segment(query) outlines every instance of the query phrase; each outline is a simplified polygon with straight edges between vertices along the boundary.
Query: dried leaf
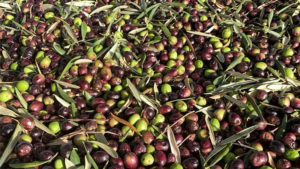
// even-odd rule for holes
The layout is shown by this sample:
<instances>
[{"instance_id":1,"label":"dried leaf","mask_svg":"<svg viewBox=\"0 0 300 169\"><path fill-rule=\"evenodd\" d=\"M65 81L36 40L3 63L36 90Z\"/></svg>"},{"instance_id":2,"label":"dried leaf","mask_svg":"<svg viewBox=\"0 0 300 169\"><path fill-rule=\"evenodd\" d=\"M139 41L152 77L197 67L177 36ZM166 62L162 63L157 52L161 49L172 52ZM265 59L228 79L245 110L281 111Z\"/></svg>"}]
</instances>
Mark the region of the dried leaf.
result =
<instances>
[{"instance_id":1,"label":"dried leaf","mask_svg":"<svg viewBox=\"0 0 300 169\"><path fill-rule=\"evenodd\" d=\"M15 87L15 92L19 101L20 101L21 105L26 109L28 109L28 104L18 89Z\"/></svg>"},{"instance_id":2,"label":"dried leaf","mask_svg":"<svg viewBox=\"0 0 300 169\"><path fill-rule=\"evenodd\" d=\"M48 160L46 161L36 161L28 163L24 163L10 164L8 165L12 168L18 168L22 169L27 168L33 168L49 163L59 154L57 152L55 155Z\"/></svg>"},{"instance_id":3,"label":"dried leaf","mask_svg":"<svg viewBox=\"0 0 300 169\"><path fill-rule=\"evenodd\" d=\"M228 95L225 95L223 96L231 102L239 106L239 107L246 108L247 108L247 105L239 100L236 99Z\"/></svg>"},{"instance_id":4,"label":"dried leaf","mask_svg":"<svg viewBox=\"0 0 300 169\"><path fill-rule=\"evenodd\" d=\"M61 21L57 21L55 22L50 26L46 32L46 34L50 34L56 29L60 22Z\"/></svg>"},{"instance_id":5,"label":"dried leaf","mask_svg":"<svg viewBox=\"0 0 300 169\"><path fill-rule=\"evenodd\" d=\"M181 160L180 151L176 142L176 140L173 132L170 126L167 126L167 134L170 146L171 152L175 156L176 160L177 163L181 163Z\"/></svg>"},{"instance_id":6,"label":"dried leaf","mask_svg":"<svg viewBox=\"0 0 300 169\"><path fill-rule=\"evenodd\" d=\"M8 2L4 3L6 2L0 2L0 7L11 10L12 8L12 7Z\"/></svg>"},{"instance_id":7,"label":"dried leaf","mask_svg":"<svg viewBox=\"0 0 300 169\"><path fill-rule=\"evenodd\" d=\"M20 125L18 123L15 128L14 132L11 137L4 151L1 155L0 160L0 167L1 169L3 165L6 160L11 153L13 152L14 148L16 145L18 141L19 136L21 135L22 129Z\"/></svg>"},{"instance_id":8,"label":"dried leaf","mask_svg":"<svg viewBox=\"0 0 300 169\"><path fill-rule=\"evenodd\" d=\"M85 164L84 169L91 169L91 165L87 158L87 156L85 156L84 160L85 158Z\"/></svg>"},{"instance_id":9,"label":"dried leaf","mask_svg":"<svg viewBox=\"0 0 300 169\"><path fill-rule=\"evenodd\" d=\"M87 159L91 165L92 165L94 169L99 169L96 163L88 151L86 149L86 155Z\"/></svg>"},{"instance_id":10,"label":"dried leaf","mask_svg":"<svg viewBox=\"0 0 300 169\"><path fill-rule=\"evenodd\" d=\"M269 163L273 169L276 169L276 165L275 164L272 156L270 152L268 151L267 153L268 157L268 161Z\"/></svg>"},{"instance_id":11,"label":"dried leaf","mask_svg":"<svg viewBox=\"0 0 300 169\"><path fill-rule=\"evenodd\" d=\"M143 31L147 29L146 27L142 27L144 28L139 28L131 30L129 33L130 34L132 34L133 35Z\"/></svg>"},{"instance_id":12,"label":"dried leaf","mask_svg":"<svg viewBox=\"0 0 300 169\"><path fill-rule=\"evenodd\" d=\"M67 88L79 89L80 87L76 85L66 82L58 80L54 80L56 83L61 85Z\"/></svg>"},{"instance_id":13,"label":"dried leaf","mask_svg":"<svg viewBox=\"0 0 300 169\"><path fill-rule=\"evenodd\" d=\"M152 107L157 110L158 110L158 108L156 104L158 104L153 100L151 99L147 96L143 94L141 94L140 97L142 101L151 107Z\"/></svg>"},{"instance_id":14,"label":"dried leaf","mask_svg":"<svg viewBox=\"0 0 300 169\"><path fill-rule=\"evenodd\" d=\"M136 133L141 136L141 135L137 129L135 127L125 120L122 119L112 113L111 114L111 115L114 119L120 123L121 123L127 126Z\"/></svg>"},{"instance_id":15,"label":"dried leaf","mask_svg":"<svg viewBox=\"0 0 300 169\"><path fill-rule=\"evenodd\" d=\"M112 59L112 58L114 55L116 51L120 44L119 43L115 43L105 55L103 58L104 59Z\"/></svg>"},{"instance_id":16,"label":"dried leaf","mask_svg":"<svg viewBox=\"0 0 300 169\"><path fill-rule=\"evenodd\" d=\"M117 153L117 152L107 145L103 143L96 141L89 141L89 142L94 144L98 146L106 152L112 157L114 158L118 158L119 157Z\"/></svg>"}]
</instances>

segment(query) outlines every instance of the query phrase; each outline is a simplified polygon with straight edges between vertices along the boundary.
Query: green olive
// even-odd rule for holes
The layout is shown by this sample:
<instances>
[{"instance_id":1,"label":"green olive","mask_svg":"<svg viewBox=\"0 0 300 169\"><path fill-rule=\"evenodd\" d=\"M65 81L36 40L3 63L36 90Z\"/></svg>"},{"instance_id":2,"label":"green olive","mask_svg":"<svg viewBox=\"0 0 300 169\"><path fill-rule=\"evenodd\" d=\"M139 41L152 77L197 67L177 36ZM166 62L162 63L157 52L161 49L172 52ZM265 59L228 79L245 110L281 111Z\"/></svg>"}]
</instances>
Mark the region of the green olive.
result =
<instances>
[{"instance_id":1,"label":"green olive","mask_svg":"<svg viewBox=\"0 0 300 169\"><path fill-rule=\"evenodd\" d=\"M48 56L45 57L41 60L39 64L41 68L46 69L50 67L51 61L50 57Z\"/></svg>"},{"instance_id":2,"label":"green olive","mask_svg":"<svg viewBox=\"0 0 300 169\"><path fill-rule=\"evenodd\" d=\"M48 126L51 131L55 134L61 131L61 127L59 122L58 121L54 121L50 123L49 126Z\"/></svg>"},{"instance_id":3,"label":"green olive","mask_svg":"<svg viewBox=\"0 0 300 169\"><path fill-rule=\"evenodd\" d=\"M132 130L127 126L123 126L121 130L122 135L133 136L134 135L134 131Z\"/></svg>"},{"instance_id":4,"label":"green olive","mask_svg":"<svg viewBox=\"0 0 300 169\"><path fill-rule=\"evenodd\" d=\"M171 36L169 39L169 43L172 45L176 45L178 41L177 37L175 36Z\"/></svg>"},{"instance_id":5,"label":"green olive","mask_svg":"<svg viewBox=\"0 0 300 169\"><path fill-rule=\"evenodd\" d=\"M195 65L197 69L199 69L203 68L204 64L205 63L201 60L196 60Z\"/></svg>"},{"instance_id":6,"label":"green olive","mask_svg":"<svg viewBox=\"0 0 300 169\"><path fill-rule=\"evenodd\" d=\"M267 68L267 64L264 62L258 62L255 64L255 68L262 70L265 70Z\"/></svg>"},{"instance_id":7,"label":"green olive","mask_svg":"<svg viewBox=\"0 0 300 169\"><path fill-rule=\"evenodd\" d=\"M205 97L199 96L196 101L196 104L203 107L204 106L207 104L206 98Z\"/></svg>"},{"instance_id":8,"label":"green olive","mask_svg":"<svg viewBox=\"0 0 300 169\"><path fill-rule=\"evenodd\" d=\"M216 109L214 112L214 117L215 117L220 121L222 121L224 119L226 111L225 109Z\"/></svg>"},{"instance_id":9,"label":"green olive","mask_svg":"<svg viewBox=\"0 0 300 169\"><path fill-rule=\"evenodd\" d=\"M0 93L0 102L4 102L4 103L9 101L13 99L13 95L10 91L6 90L2 91Z\"/></svg>"},{"instance_id":10,"label":"green olive","mask_svg":"<svg viewBox=\"0 0 300 169\"><path fill-rule=\"evenodd\" d=\"M154 118L152 122L154 126L155 125L156 125L164 122L165 120L165 116L161 114L157 114Z\"/></svg>"},{"instance_id":11,"label":"green olive","mask_svg":"<svg viewBox=\"0 0 300 169\"><path fill-rule=\"evenodd\" d=\"M82 23L82 19L78 17L77 16L74 20L74 24L78 27L80 27Z\"/></svg>"},{"instance_id":12,"label":"green olive","mask_svg":"<svg viewBox=\"0 0 300 169\"><path fill-rule=\"evenodd\" d=\"M183 166L182 165L178 163L175 163L171 165L170 168L171 169L183 169Z\"/></svg>"},{"instance_id":13,"label":"green olive","mask_svg":"<svg viewBox=\"0 0 300 169\"><path fill-rule=\"evenodd\" d=\"M284 155L286 159L293 161L297 161L295 160L299 159L300 156L298 151L297 150L289 149L291 150L287 150Z\"/></svg>"},{"instance_id":14,"label":"green olive","mask_svg":"<svg viewBox=\"0 0 300 169\"><path fill-rule=\"evenodd\" d=\"M148 126L148 124L146 120L145 119L141 119L137 121L135 125L136 128L138 132L142 132L147 130Z\"/></svg>"},{"instance_id":15,"label":"green olive","mask_svg":"<svg viewBox=\"0 0 300 169\"><path fill-rule=\"evenodd\" d=\"M44 16L45 18L45 19L49 20L47 19L53 19L55 16L54 12L47 12L47 14L46 12Z\"/></svg>"},{"instance_id":16,"label":"green olive","mask_svg":"<svg viewBox=\"0 0 300 169\"><path fill-rule=\"evenodd\" d=\"M215 89L215 85L211 84L209 85L207 85L206 88L206 92L211 92Z\"/></svg>"},{"instance_id":17,"label":"green olive","mask_svg":"<svg viewBox=\"0 0 300 169\"><path fill-rule=\"evenodd\" d=\"M142 155L141 158L141 162L143 166L149 166L153 164L154 162L154 156L153 158L152 154L146 153Z\"/></svg>"},{"instance_id":18,"label":"green olive","mask_svg":"<svg viewBox=\"0 0 300 169\"><path fill-rule=\"evenodd\" d=\"M173 51L169 52L169 58L175 60L177 60L178 55L176 50L171 50Z\"/></svg>"},{"instance_id":19,"label":"green olive","mask_svg":"<svg viewBox=\"0 0 300 169\"><path fill-rule=\"evenodd\" d=\"M214 118L211 119L211 124L213 131L219 131L220 129L220 123L218 119Z\"/></svg>"},{"instance_id":20,"label":"green olive","mask_svg":"<svg viewBox=\"0 0 300 169\"><path fill-rule=\"evenodd\" d=\"M18 66L18 62L15 62L10 65L10 70L16 71L17 70L19 65Z\"/></svg>"},{"instance_id":21,"label":"green olive","mask_svg":"<svg viewBox=\"0 0 300 169\"><path fill-rule=\"evenodd\" d=\"M24 92L28 90L29 88L30 87L28 82L24 80L20 80L22 81L17 82L16 87L20 92Z\"/></svg>"},{"instance_id":22,"label":"green olive","mask_svg":"<svg viewBox=\"0 0 300 169\"><path fill-rule=\"evenodd\" d=\"M199 129L197 132L197 136L199 140L204 140L208 138L208 131L205 129Z\"/></svg>"},{"instance_id":23,"label":"green olive","mask_svg":"<svg viewBox=\"0 0 300 169\"><path fill-rule=\"evenodd\" d=\"M170 84L166 84L166 83L162 85L161 90L162 94L168 94L172 92L172 88Z\"/></svg>"},{"instance_id":24,"label":"green olive","mask_svg":"<svg viewBox=\"0 0 300 169\"><path fill-rule=\"evenodd\" d=\"M258 169L274 169L272 167L268 166L263 166Z\"/></svg>"},{"instance_id":25,"label":"green olive","mask_svg":"<svg viewBox=\"0 0 300 169\"><path fill-rule=\"evenodd\" d=\"M137 121L141 119L141 116L139 114L135 113L136 114L132 114L129 118L128 122L132 125L134 125Z\"/></svg>"},{"instance_id":26,"label":"green olive","mask_svg":"<svg viewBox=\"0 0 300 169\"><path fill-rule=\"evenodd\" d=\"M178 111L182 112L186 112L188 110L188 106L184 101L180 100L181 101L177 101L175 105L175 107Z\"/></svg>"},{"instance_id":27,"label":"green olive","mask_svg":"<svg viewBox=\"0 0 300 169\"><path fill-rule=\"evenodd\" d=\"M30 74L35 72L35 70L36 66L32 64L25 66L23 70L25 74Z\"/></svg>"},{"instance_id":28,"label":"green olive","mask_svg":"<svg viewBox=\"0 0 300 169\"><path fill-rule=\"evenodd\" d=\"M228 153L227 154L223 159L225 163L228 163L234 160L235 160L236 155L234 153L230 152Z\"/></svg>"},{"instance_id":29,"label":"green olive","mask_svg":"<svg viewBox=\"0 0 300 169\"><path fill-rule=\"evenodd\" d=\"M296 78L292 69L290 68L286 68L284 69L285 73L285 76L291 79L296 79Z\"/></svg>"},{"instance_id":30,"label":"green olive","mask_svg":"<svg viewBox=\"0 0 300 169\"><path fill-rule=\"evenodd\" d=\"M39 51L36 56L35 59L38 63L39 62L45 57L45 52L43 51Z\"/></svg>"},{"instance_id":31,"label":"green olive","mask_svg":"<svg viewBox=\"0 0 300 169\"><path fill-rule=\"evenodd\" d=\"M32 137L30 135L26 134L22 134L20 137L20 139L21 141L31 143L32 141Z\"/></svg>"},{"instance_id":32,"label":"green olive","mask_svg":"<svg viewBox=\"0 0 300 169\"><path fill-rule=\"evenodd\" d=\"M180 65L177 69L178 75L183 75L185 72L185 67L182 65Z\"/></svg>"},{"instance_id":33,"label":"green olive","mask_svg":"<svg viewBox=\"0 0 300 169\"><path fill-rule=\"evenodd\" d=\"M149 144L148 144L146 148L146 152L151 154L152 153L156 152L155 151L155 147L153 145Z\"/></svg>"},{"instance_id":34,"label":"green olive","mask_svg":"<svg viewBox=\"0 0 300 169\"><path fill-rule=\"evenodd\" d=\"M55 169L64 169L65 167L64 168L64 163L62 159L58 158L60 159L56 159L54 163L54 165Z\"/></svg>"},{"instance_id":35,"label":"green olive","mask_svg":"<svg viewBox=\"0 0 300 169\"><path fill-rule=\"evenodd\" d=\"M229 28L227 28L223 30L222 35L223 38L226 39L230 38L232 35L232 30Z\"/></svg>"},{"instance_id":36,"label":"green olive","mask_svg":"<svg viewBox=\"0 0 300 169\"><path fill-rule=\"evenodd\" d=\"M292 48L288 48L284 50L282 54L283 54L284 57L292 57L294 54L294 50Z\"/></svg>"}]
</instances>

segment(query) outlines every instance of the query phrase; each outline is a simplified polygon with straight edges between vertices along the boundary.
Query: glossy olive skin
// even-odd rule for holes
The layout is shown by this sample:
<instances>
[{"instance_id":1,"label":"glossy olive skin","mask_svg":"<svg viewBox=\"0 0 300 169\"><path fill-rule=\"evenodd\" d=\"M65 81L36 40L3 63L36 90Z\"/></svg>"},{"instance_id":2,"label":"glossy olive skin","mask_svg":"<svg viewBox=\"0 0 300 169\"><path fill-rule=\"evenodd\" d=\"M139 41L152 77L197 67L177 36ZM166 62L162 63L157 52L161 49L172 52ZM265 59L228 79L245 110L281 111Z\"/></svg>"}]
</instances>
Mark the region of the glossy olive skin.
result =
<instances>
[{"instance_id":1,"label":"glossy olive skin","mask_svg":"<svg viewBox=\"0 0 300 169\"><path fill-rule=\"evenodd\" d=\"M239 159L232 161L230 167L230 169L244 169L245 168L243 160Z\"/></svg>"},{"instance_id":2,"label":"glossy olive skin","mask_svg":"<svg viewBox=\"0 0 300 169\"><path fill-rule=\"evenodd\" d=\"M134 169L138 168L139 162L138 156L134 153L130 152L126 154L125 155L123 159L125 167L129 169Z\"/></svg>"},{"instance_id":3,"label":"glossy olive skin","mask_svg":"<svg viewBox=\"0 0 300 169\"><path fill-rule=\"evenodd\" d=\"M255 153L251 155L251 164L255 167L259 167L265 165L268 161L268 157L266 153L264 152L255 152Z\"/></svg>"},{"instance_id":4,"label":"glossy olive skin","mask_svg":"<svg viewBox=\"0 0 300 169\"><path fill-rule=\"evenodd\" d=\"M92 156L96 163L98 164L102 164L108 161L110 157L109 156L105 151L97 151L93 153Z\"/></svg>"}]
</instances>

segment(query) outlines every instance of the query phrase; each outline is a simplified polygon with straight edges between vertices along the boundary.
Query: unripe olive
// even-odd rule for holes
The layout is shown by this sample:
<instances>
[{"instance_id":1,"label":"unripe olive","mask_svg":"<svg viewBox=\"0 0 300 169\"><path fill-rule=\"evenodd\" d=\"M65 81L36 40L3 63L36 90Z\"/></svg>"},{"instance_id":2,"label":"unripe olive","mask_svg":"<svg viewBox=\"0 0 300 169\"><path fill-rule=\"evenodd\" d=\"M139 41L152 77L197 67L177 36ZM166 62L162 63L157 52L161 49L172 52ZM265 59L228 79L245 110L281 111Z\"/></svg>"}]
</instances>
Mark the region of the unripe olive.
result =
<instances>
[{"instance_id":1,"label":"unripe olive","mask_svg":"<svg viewBox=\"0 0 300 169\"><path fill-rule=\"evenodd\" d=\"M61 127L59 122L58 121L54 121L50 123L49 126L48 126L51 131L55 134L61 131Z\"/></svg>"},{"instance_id":2,"label":"unripe olive","mask_svg":"<svg viewBox=\"0 0 300 169\"><path fill-rule=\"evenodd\" d=\"M146 153L142 155L141 158L141 162L143 166L149 166L153 164L154 162L154 156L153 158L152 154Z\"/></svg>"},{"instance_id":3,"label":"unripe olive","mask_svg":"<svg viewBox=\"0 0 300 169\"><path fill-rule=\"evenodd\" d=\"M17 81L16 87L20 92L24 92L28 90L29 88L29 83L27 81L23 80L22 80L18 82Z\"/></svg>"},{"instance_id":4,"label":"unripe olive","mask_svg":"<svg viewBox=\"0 0 300 169\"><path fill-rule=\"evenodd\" d=\"M0 102L4 102L4 103L9 101L13 99L13 95L10 91L6 90L2 91L0 93Z\"/></svg>"},{"instance_id":5,"label":"unripe olive","mask_svg":"<svg viewBox=\"0 0 300 169\"><path fill-rule=\"evenodd\" d=\"M140 115L136 113L136 114L131 115L129 118L128 122L132 125L134 125L137 121L141 119L141 116Z\"/></svg>"},{"instance_id":6,"label":"unripe olive","mask_svg":"<svg viewBox=\"0 0 300 169\"><path fill-rule=\"evenodd\" d=\"M141 119L137 121L135 125L137 129L138 132L142 132L147 130L148 126L148 124L146 120L145 119Z\"/></svg>"},{"instance_id":7,"label":"unripe olive","mask_svg":"<svg viewBox=\"0 0 300 169\"><path fill-rule=\"evenodd\" d=\"M226 39L230 38L232 36L232 32L231 28L227 28L223 30L222 35L223 38Z\"/></svg>"},{"instance_id":8,"label":"unripe olive","mask_svg":"<svg viewBox=\"0 0 300 169\"><path fill-rule=\"evenodd\" d=\"M167 84L163 84L161 88L162 95L163 94L168 94L172 92L172 88L171 85Z\"/></svg>"}]
</instances>

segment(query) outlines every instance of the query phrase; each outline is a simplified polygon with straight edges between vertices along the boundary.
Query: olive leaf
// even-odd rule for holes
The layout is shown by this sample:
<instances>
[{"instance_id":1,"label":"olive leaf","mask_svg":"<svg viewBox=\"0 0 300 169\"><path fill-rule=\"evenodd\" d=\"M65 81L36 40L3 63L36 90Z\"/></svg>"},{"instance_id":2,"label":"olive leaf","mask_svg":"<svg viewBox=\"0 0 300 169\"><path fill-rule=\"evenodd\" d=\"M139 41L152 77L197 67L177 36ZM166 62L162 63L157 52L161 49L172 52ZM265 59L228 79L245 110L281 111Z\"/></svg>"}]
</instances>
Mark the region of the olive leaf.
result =
<instances>
[{"instance_id":1,"label":"olive leaf","mask_svg":"<svg viewBox=\"0 0 300 169\"><path fill-rule=\"evenodd\" d=\"M96 163L88 151L86 149L86 157L88 162L92 165L94 169L99 169Z\"/></svg>"},{"instance_id":2,"label":"olive leaf","mask_svg":"<svg viewBox=\"0 0 300 169\"><path fill-rule=\"evenodd\" d=\"M113 5L104 5L106 6L102 6L98 8L97 8L90 13L90 17L91 16L95 14L109 9L113 7Z\"/></svg>"},{"instance_id":3,"label":"olive leaf","mask_svg":"<svg viewBox=\"0 0 300 169\"><path fill-rule=\"evenodd\" d=\"M89 141L89 142L94 144L98 146L106 152L112 157L114 158L118 158L119 157L117 153L117 152L107 145L103 143L96 141Z\"/></svg>"},{"instance_id":4,"label":"olive leaf","mask_svg":"<svg viewBox=\"0 0 300 169\"><path fill-rule=\"evenodd\" d=\"M22 106L26 109L28 109L28 104L18 89L15 87L15 91L16 95Z\"/></svg>"},{"instance_id":5,"label":"olive leaf","mask_svg":"<svg viewBox=\"0 0 300 169\"><path fill-rule=\"evenodd\" d=\"M155 101L151 99L147 96L143 94L141 94L140 97L142 101L151 107L152 107L157 110L158 110L157 103Z\"/></svg>"},{"instance_id":6,"label":"olive leaf","mask_svg":"<svg viewBox=\"0 0 300 169\"><path fill-rule=\"evenodd\" d=\"M112 58L114 55L116 51L120 45L118 42L116 43L115 43L105 55L103 58L104 59L112 59Z\"/></svg>"},{"instance_id":7,"label":"olive leaf","mask_svg":"<svg viewBox=\"0 0 300 169\"><path fill-rule=\"evenodd\" d=\"M278 139L282 138L283 135L286 129L287 125L288 117L287 119L287 114L284 114L281 124L279 128L276 133L275 138Z\"/></svg>"},{"instance_id":8,"label":"olive leaf","mask_svg":"<svg viewBox=\"0 0 300 169\"><path fill-rule=\"evenodd\" d=\"M88 28L87 24L84 22L82 22L81 27L81 36L84 41L85 39L87 34Z\"/></svg>"},{"instance_id":9,"label":"olive leaf","mask_svg":"<svg viewBox=\"0 0 300 169\"><path fill-rule=\"evenodd\" d=\"M211 37L215 38L220 39L220 38L208 33L201 32L197 31L187 31L188 33L200 36L208 37L213 38Z\"/></svg>"},{"instance_id":10,"label":"olive leaf","mask_svg":"<svg viewBox=\"0 0 300 169\"><path fill-rule=\"evenodd\" d=\"M75 1L67 2L66 5L74 6L81 7L85 7L94 6L95 1L91 1L85 0L87 1Z\"/></svg>"},{"instance_id":11,"label":"olive leaf","mask_svg":"<svg viewBox=\"0 0 300 169\"><path fill-rule=\"evenodd\" d=\"M85 158L85 164L84 169L91 169L91 165L89 161L88 160L87 156L85 156L84 160Z\"/></svg>"},{"instance_id":12,"label":"olive leaf","mask_svg":"<svg viewBox=\"0 0 300 169\"><path fill-rule=\"evenodd\" d=\"M53 49L54 47L55 51L61 55L65 55L66 53L66 52L58 43L54 42L53 45Z\"/></svg>"},{"instance_id":13,"label":"olive leaf","mask_svg":"<svg viewBox=\"0 0 300 169\"><path fill-rule=\"evenodd\" d=\"M207 167L211 167L213 166L223 159L223 157L227 155L229 153L232 146L232 144L228 144L230 145L226 145L226 147L214 157L211 161L209 166Z\"/></svg>"},{"instance_id":14,"label":"olive leaf","mask_svg":"<svg viewBox=\"0 0 300 169\"><path fill-rule=\"evenodd\" d=\"M93 61L89 59L79 59L74 62L75 66L77 64L84 64L93 63Z\"/></svg>"},{"instance_id":15,"label":"olive leaf","mask_svg":"<svg viewBox=\"0 0 300 169\"><path fill-rule=\"evenodd\" d=\"M226 99L240 107L245 108L247 108L247 105L239 100L236 99L228 95L224 95L224 96Z\"/></svg>"},{"instance_id":16,"label":"olive leaf","mask_svg":"<svg viewBox=\"0 0 300 169\"><path fill-rule=\"evenodd\" d=\"M61 88L59 84L56 84L57 88L57 90L60 96L65 100L70 103L75 103L75 101Z\"/></svg>"},{"instance_id":17,"label":"olive leaf","mask_svg":"<svg viewBox=\"0 0 300 169\"><path fill-rule=\"evenodd\" d=\"M241 39L242 39L242 43L247 51L250 50L251 50L253 45L251 40L249 36L243 33L240 33Z\"/></svg>"},{"instance_id":18,"label":"olive leaf","mask_svg":"<svg viewBox=\"0 0 300 169\"><path fill-rule=\"evenodd\" d=\"M167 135L169 142L171 150L171 153L174 154L177 163L180 163L181 161L180 151L176 142L176 140L173 132L170 126L167 126Z\"/></svg>"},{"instance_id":19,"label":"olive leaf","mask_svg":"<svg viewBox=\"0 0 300 169\"><path fill-rule=\"evenodd\" d=\"M209 117L206 113L205 116L205 120L209 133L209 137L212 144L214 147L216 145L216 141L214 133L213 128L209 119Z\"/></svg>"},{"instance_id":20,"label":"olive leaf","mask_svg":"<svg viewBox=\"0 0 300 169\"><path fill-rule=\"evenodd\" d=\"M71 161L75 166L81 164L80 159L80 157L77 152L75 148L73 148L70 155L70 159Z\"/></svg>"},{"instance_id":21,"label":"olive leaf","mask_svg":"<svg viewBox=\"0 0 300 169\"><path fill-rule=\"evenodd\" d=\"M58 96L55 94L54 95L54 96L59 103L63 106L68 108L69 106L70 108L70 104L63 99Z\"/></svg>"},{"instance_id":22,"label":"olive leaf","mask_svg":"<svg viewBox=\"0 0 300 169\"><path fill-rule=\"evenodd\" d=\"M77 169L76 165L71 161L66 158L65 159L65 165L66 169Z\"/></svg>"},{"instance_id":23,"label":"olive leaf","mask_svg":"<svg viewBox=\"0 0 300 169\"><path fill-rule=\"evenodd\" d=\"M20 125L18 123L15 128L14 132L11 137L4 151L1 155L0 160L0 168L2 168L2 166L8 157L13 151L14 148L18 141L18 139L22 132L22 129Z\"/></svg>"},{"instance_id":24,"label":"olive leaf","mask_svg":"<svg viewBox=\"0 0 300 169\"><path fill-rule=\"evenodd\" d=\"M264 118L261 110L256 103L254 99L251 95L247 94L246 95L246 96L250 103L253 107L254 109L261 119L261 120L265 121L265 119Z\"/></svg>"},{"instance_id":25,"label":"olive leaf","mask_svg":"<svg viewBox=\"0 0 300 169\"><path fill-rule=\"evenodd\" d=\"M131 81L127 78L126 80L129 88L132 94L138 102L141 102L142 101L140 95L140 93Z\"/></svg>"},{"instance_id":26,"label":"olive leaf","mask_svg":"<svg viewBox=\"0 0 300 169\"><path fill-rule=\"evenodd\" d=\"M18 117L19 115L13 111L4 107L0 106L0 115L8 116L13 117Z\"/></svg>"},{"instance_id":27,"label":"olive leaf","mask_svg":"<svg viewBox=\"0 0 300 169\"><path fill-rule=\"evenodd\" d=\"M64 22L64 25L63 26L69 36L70 36L74 43L78 43L78 41L75 35L74 36L74 31L73 33L72 29L69 24L68 24Z\"/></svg>"},{"instance_id":28,"label":"olive leaf","mask_svg":"<svg viewBox=\"0 0 300 169\"><path fill-rule=\"evenodd\" d=\"M54 80L56 83L61 85L67 88L79 89L80 87L76 85L66 82L58 80Z\"/></svg>"},{"instance_id":29,"label":"olive leaf","mask_svg":"<svg viewBox=\"0 0 300 169\"><path fill-rule=\"evenodd\" d=\"M61 80L62 76L63 78L66 72L67 73L69 70L73 65L75 60L79 59L81 57L79 56L72 58L65 67L64 69L60 75L57 80Z\"/></svg>"},{"instance_id":30,"label":"olive leaf","mask_svg":"<svg viewBox=\"0 0 300 169\"><path fill-rule=\"evenodd\" d=\"M59 154L57 152L55 155L48 160L46 161L36 161L28 163L19 163L14 164L12 163L8 165L12 168L18 168L22 169L27 168L33 168L49 163Z\"/></svg>"},{"instance_id":31,"label":"olive leaf","mask_svg":"<svg viewBox=\"0 0 300 169\"><path fill-rule=\"evenodd\" d=\"M113 118L120 123L121 123L127 126L136 133L141 136L141 135L137 129L135 127L125 120L120 118L112 113L111 114L112 118Z\"/></svg>"},{"instance_id":32,"label":"olive leaf","mask_svg":"<svg viewBox=\"0 0 300 169\"><path fill-rule=\"evenodd\" d=\"M243 55L240 56L233 61L227 68L225 71L228 71L232 69L239 64L240 64L245 56Z\"/></svg>"},{"instance_id":33,"label":"olive leaf","mask_svg":"<svg viewBox=\"0 0 300 169\"><path fill-rule=\"evenodd\" d=\"M133 35L143 31L147 29L146 27L142 27L144 28L139 28L131 30L128 34L132 34Z\"/></svg>"}]
</instances>

